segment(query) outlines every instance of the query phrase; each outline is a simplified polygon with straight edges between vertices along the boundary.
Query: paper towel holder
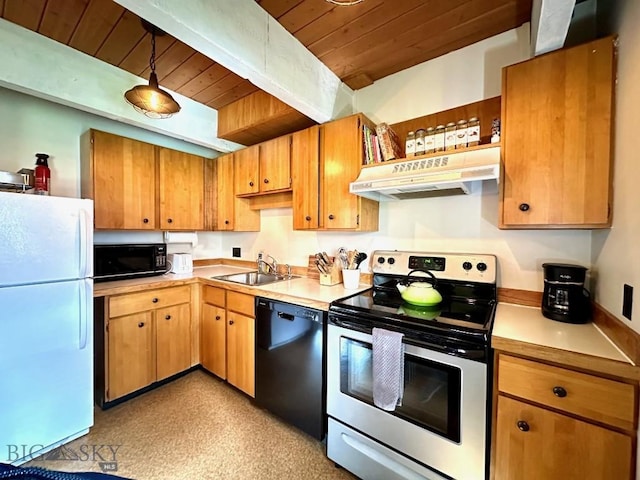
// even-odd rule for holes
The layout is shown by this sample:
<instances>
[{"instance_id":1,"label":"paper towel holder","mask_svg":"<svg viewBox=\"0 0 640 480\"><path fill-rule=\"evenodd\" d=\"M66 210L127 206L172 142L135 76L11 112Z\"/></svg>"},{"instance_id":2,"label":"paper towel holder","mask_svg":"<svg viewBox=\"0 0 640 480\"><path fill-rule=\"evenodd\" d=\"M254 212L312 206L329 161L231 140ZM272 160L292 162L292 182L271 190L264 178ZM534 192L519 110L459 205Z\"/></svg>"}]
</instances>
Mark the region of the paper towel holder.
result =
<instances>
[{"instance_id":1,"label":"paper towel holder","mask_svg":"<svg viewBox=\"0 0 640 480\"><path fill-rule=\"evenodd\" d=\"M165 243L170 244L189 244L193 247L197 246L198 241L197 232L186 232L164 231L164 237Z\"/></svg>"}]
</instances>

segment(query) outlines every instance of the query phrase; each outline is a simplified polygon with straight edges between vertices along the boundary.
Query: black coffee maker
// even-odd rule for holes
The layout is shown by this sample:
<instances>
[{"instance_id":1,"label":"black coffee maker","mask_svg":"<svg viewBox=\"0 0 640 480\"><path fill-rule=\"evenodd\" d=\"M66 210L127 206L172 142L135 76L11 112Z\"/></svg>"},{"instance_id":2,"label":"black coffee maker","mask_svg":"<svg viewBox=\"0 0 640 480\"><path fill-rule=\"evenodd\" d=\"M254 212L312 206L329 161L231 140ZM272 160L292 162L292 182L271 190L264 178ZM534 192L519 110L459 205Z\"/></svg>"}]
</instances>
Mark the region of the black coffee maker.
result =
<instances>
[{"instance_id":1,"label":"black coffee maker","mask_svg":"<svg viewBox=\"0 0 640 480\"><path fill-rule=\"evenodd\" d=\"M578 265L549 263L544 263L544 288L542 302L542 313L545 317L558 321L577 324L586 323L591 319L591 307L590 294L584 287L587 268Z\"/></svg>"}]
</instances>

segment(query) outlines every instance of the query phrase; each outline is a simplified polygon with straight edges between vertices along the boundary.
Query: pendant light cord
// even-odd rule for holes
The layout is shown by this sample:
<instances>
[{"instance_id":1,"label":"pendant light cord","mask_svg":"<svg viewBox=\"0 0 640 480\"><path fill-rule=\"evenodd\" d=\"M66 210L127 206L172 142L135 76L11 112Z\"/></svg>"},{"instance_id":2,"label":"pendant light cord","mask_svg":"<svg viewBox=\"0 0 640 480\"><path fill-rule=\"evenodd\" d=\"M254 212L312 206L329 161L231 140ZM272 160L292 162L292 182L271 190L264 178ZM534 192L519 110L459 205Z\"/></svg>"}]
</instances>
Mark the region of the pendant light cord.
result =
<instances>
[{"instance_id":1,"label":"pendant light cord","mask_svg":"<svg viewBox=\"0 0 640 480\"><path fill-rule=\"evenodd\" d=\"M151 71L155 73L155 31L152 31L151 34L152 35L151 42L152 50L151 48L150 65Z\"/></svg>"}]
</instances>

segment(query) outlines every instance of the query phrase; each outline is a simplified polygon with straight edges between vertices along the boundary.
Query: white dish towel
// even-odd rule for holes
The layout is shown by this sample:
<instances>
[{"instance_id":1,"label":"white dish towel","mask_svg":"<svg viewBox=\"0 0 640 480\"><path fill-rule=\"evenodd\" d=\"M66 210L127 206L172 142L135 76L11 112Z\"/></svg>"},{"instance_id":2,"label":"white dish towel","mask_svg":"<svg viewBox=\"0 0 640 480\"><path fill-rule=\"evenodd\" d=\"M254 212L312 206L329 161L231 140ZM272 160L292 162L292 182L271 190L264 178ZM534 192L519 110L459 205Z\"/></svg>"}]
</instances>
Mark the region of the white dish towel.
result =
<instances>
[{"instance_id":1,"label":"white dish towel","mask_svg":"<svg viewBox=\"0 0 640 480\"><path fill-rule=\"evenodd\" d=\"M398 406L402 405L404 386L404 346L402 342L403 334L379 328L372 328L373 371L373 398L375 406L388 411L393 411Z\"/></svg>"}]
</instances>

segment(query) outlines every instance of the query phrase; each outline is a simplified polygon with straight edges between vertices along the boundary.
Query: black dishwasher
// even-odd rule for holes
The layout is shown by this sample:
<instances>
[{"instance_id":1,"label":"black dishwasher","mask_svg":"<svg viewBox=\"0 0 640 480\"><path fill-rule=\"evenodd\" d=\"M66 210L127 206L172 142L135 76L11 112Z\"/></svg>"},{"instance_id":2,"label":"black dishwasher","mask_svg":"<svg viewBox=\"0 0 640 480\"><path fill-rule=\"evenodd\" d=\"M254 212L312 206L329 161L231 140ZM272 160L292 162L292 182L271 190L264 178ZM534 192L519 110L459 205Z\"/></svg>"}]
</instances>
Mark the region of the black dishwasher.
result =
<instances>
[{"instance_id":1,"label":"black dishwasher","mask_svg":"<svg viewBox=\"0 0 640 480\"><path fill-rule=\"evenodd\" d=\"M326 312L283 302L256 297L256 379L255 404L264 408L317 439L323 439L326 432L326 403L325 346Z\"/></svg>"}]
</instances>

